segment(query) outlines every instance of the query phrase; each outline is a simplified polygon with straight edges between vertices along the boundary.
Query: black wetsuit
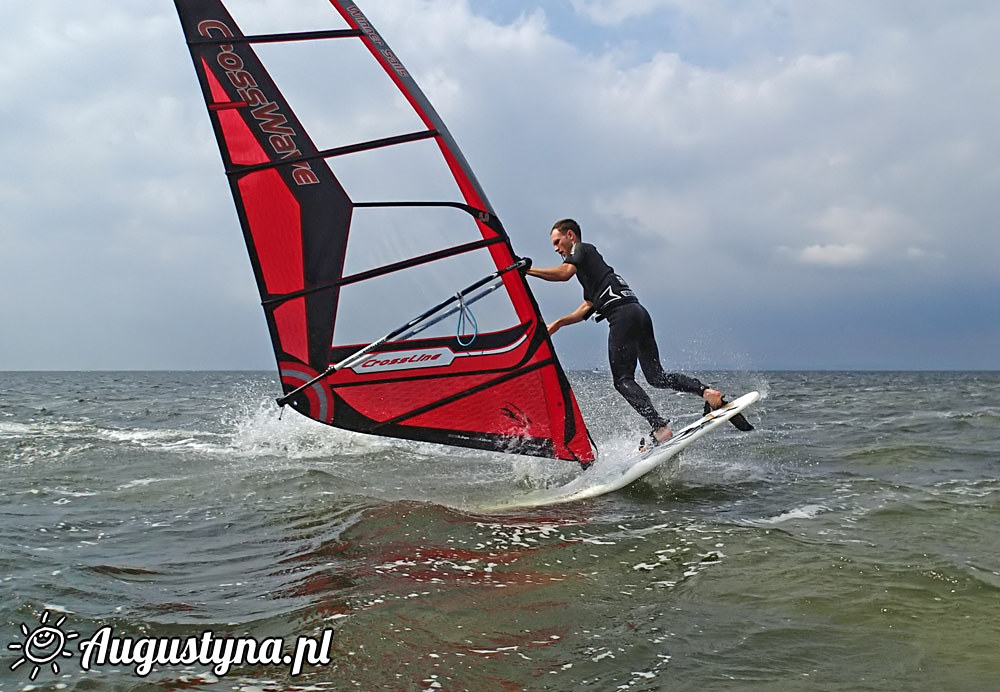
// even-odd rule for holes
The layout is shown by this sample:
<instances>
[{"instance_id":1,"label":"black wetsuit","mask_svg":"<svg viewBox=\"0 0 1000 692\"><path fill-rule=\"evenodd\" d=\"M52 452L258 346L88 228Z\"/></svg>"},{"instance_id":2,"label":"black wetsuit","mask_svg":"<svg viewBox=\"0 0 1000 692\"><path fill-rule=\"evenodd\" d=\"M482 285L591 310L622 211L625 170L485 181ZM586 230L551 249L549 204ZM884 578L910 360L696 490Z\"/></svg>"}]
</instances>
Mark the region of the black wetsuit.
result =
<instances>
[{"instance_id":1,"label":"black wetsuit","mask_svg":"<svg viewBox=\"0 0 1000 692\"><path fill-rule=\"evenodd\" d=\"M610 327L608 346L610 365L615 387L638 413L644 417L654 430L668 423L656 410L647 394L635 381L635 370L638 362L646 379L654 387L701 395L706 387L697 379L678 373L666 373L661 365L650 316L626 282L607 264L594 246L583 242L574 245L565 262L577 267L576 275L583 287L584 299L592 303L598 320L607 319Z\"/></svg>"}]
</instances>

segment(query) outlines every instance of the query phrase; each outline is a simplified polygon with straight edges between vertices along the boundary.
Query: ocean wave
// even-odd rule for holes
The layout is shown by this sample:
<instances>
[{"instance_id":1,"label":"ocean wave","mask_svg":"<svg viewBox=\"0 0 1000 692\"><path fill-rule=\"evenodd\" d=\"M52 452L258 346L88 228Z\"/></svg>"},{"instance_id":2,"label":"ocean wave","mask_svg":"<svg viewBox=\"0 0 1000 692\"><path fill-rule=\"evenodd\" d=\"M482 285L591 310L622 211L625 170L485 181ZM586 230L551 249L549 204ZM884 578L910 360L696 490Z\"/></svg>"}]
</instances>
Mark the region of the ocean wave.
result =
<instances>
[{"instance_id":1,"label":"ocean wave","mask_svg":"<svg viewBox=\"0 0 1000 692\"><path fill-rule=\"evenodd\" d=\"M806 504L770 517L746 521L751 525L772 525L779 524L790 521L814 519L821 514L833 511L828 506L817 504Z\"/></svg>"}]
</instances>

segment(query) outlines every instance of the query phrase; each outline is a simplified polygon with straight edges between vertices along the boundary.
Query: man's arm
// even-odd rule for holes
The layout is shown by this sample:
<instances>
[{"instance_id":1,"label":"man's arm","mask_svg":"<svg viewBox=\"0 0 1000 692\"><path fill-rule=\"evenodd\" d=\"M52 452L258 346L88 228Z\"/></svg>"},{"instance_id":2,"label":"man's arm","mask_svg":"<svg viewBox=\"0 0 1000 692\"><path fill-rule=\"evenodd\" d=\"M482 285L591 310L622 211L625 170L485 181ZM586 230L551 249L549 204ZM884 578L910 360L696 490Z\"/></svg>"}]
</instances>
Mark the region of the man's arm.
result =
<instances>
[{"instance_id":1,"label":"man's arm","mask_svg":"<svg viewBox=\"0 0 1000 692\"><path fill-rule=\"evenodd\" d=\"M577 323L583 321L589 316L593 309L593 303L589 301L584 301L576 310L569 314L554 321L547 325L549 335L552 335L562 327Z\"/></svg>"},{"instance_id":2,"label":"man's arm","mask_svg":"<svg viewBox=\"0 0 1000 692\"><path fill-rule=\"evenodd\" d=\"M543 279L548 281L561 282L569 280L576 275L577 270L576 266L567 262L554 267L542 268L529 268L526 275Z\"/></svg>"}]
</instances>

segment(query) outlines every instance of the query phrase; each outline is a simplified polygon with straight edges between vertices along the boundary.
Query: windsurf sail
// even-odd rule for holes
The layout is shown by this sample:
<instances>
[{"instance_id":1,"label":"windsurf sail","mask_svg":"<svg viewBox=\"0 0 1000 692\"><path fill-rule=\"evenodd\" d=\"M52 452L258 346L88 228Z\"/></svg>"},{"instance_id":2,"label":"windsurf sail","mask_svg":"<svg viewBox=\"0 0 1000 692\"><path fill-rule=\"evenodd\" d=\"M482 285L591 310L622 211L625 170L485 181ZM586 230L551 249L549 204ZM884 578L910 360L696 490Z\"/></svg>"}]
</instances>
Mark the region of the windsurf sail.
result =
<instances>
[{"instance_id":1,"label":"windsurf sail","mask_svg":"<svg viewBox=\"0 0 1000 692\"><path fill-rule=\"evenodd\" d=\"M235 3L218 0L175 0L230 184L261 298L283 388L280 402L313 419L352 431L468 447L573 460L587 467L594 456L584 421L506 232L455 141L411 75L353 1L323 0L325 30L273 30L272 23L288 22L289 16L264 17L265 7L246 18L265 23L263 33L244 32L233 18Z\"/></svg>"}]
</instances>

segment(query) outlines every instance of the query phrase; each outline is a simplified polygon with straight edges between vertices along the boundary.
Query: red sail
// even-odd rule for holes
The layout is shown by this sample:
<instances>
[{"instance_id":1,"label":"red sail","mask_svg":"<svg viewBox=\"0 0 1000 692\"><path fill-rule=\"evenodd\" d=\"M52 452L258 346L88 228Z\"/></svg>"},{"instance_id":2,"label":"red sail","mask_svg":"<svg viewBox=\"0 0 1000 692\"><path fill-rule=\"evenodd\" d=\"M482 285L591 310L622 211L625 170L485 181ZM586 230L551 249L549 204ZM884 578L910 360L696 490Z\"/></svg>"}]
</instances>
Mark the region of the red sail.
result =
<instances>
[{"instance_id":1,"label":"red sail","mask_svg":"<svg viewBox=\"0 0 1000 692\"><path fill-rule=\"evenodd\" d=\"M306 416L345 429L400 438L574 460L586 466L594 457L582 416L523 275L510 269L516 261L509 238L451 135L409 73L352 1L331 0L346 26L328 30L245 35L220 0L175 0L225 165L259 289L283 385L289 404ZM345 45L367 56L368 72L354 63L318 65L313 57L298 70L328 95L323 106L328 114L349 106L321 72L347 75L354 85L380 81L404 98L417 129L391 129L378 138L341 140L337 146L319 149L263 65L263 46ZM389 330L485 275L496 275L491 291L463 296L454 318L428 321L434 327L419 338L390 339L334 372L331 367L377 340ZM358 103L367 117L361 129L396 120L401 104L390 98L388 103ZM399 181L422 194L391 190L371 198L369 180ZM428 194L436 175L448 181ZM313 133L327 129L322 120L310 124Z\"/></svg>"}]
</instances>

